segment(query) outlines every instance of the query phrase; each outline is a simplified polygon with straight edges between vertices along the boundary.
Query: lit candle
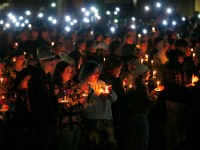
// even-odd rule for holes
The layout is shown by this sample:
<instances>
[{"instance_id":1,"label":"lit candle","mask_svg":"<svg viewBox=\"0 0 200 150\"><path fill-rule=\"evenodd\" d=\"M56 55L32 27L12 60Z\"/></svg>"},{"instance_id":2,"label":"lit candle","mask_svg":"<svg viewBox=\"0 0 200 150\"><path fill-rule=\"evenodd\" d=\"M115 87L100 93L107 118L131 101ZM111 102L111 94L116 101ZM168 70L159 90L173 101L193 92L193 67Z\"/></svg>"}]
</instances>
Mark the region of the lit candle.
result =
<instances>
[{"instance_id":1,"label":"lit candle","mask_svg":"<svg viewBox=\"0 0 200 150\"><path fill-rule=\"evenodd\" d=\"M154 70L153 73L153 77L155 80L156 76L155 78L156 70Z\"/></svg>"},{"instance_id":2,"label":"lit candle","mask_svg":"<svg viewBox=\"0 0 200 150\"><path fill-rule=\"evenodd\" d=\"M15 62L16 61L16 57L13 57L12 61Z\"/></svg>"},{"instance_id":3,"label":"lit candle","mask_svg":"<svg viewBox=\"0 0 200 150\"><path fill-rule=\"evenodd\" d=\"M132 84L131 85L130 83L129 88L132 88Z\"/></svg>"},{"instance_id":4,"label":"lit candle","mask_svg":"<svg viewBox=\"0 0 200 150\"><path fill-rule=\"evenodd\" d=\"M192 78L192 86L196 86L195 85L194 83L199 81L199 79L197 75L196 77L193 73Z\"/></svg>"},{"instance_id":5,"label":"lit candle","mask_svg":"<svg viewBox=\"0 0 200 150\"><path fill-rule=\"evenodd\" d=\"M144 60L142 59L141 59L141 63L142 65Z\"/></svg>"},{"instance_id":6,"label":"lit candle","mask_svg":"<svg viewBox=\"0 0 200 150\"><path fill-rule=\"evenodd\" d=\"M17 48L18 44L16 41L14 44Z\"/></svg>"},{"instance_id":7,"label":"lit candle","mask_svg":"<svg viewBox=\"0 0 200 150\"><path fill-rule=\"evenodd\" d=\"M106 86L105 91L106 95L107 94L109 93L108 86Z\"/></svg>"},{"instance_id":8,"label":"lit candle","mask_svg":"<svg viewBox=\"0 0 200 150\"><path fill-rule=\"evenodd\" d=\"M55 43L53 42L51 42L51 44L53 47Z\"/></svg>"},{"instance_id":9,"label":"lit candle","mask_svg":"<svg viewBox=\"0 0 200 150\"><path fill-rule=\"evenodd\" d=\"M139 32L138 37L139 38L141 38L141 34Z\"/></svg>"},{"instance_id":10,"label":"lit candle","mask_svg":"<svg viewBox=\"0 0 200 150\"><path fill-rule=\"evenodd\" d=\"M191 48L191 52L193 52L193 48Z\"/></svg>"},{"instance_id":11,"label":"lit candle","mask_svg":"<svg viewBox=\"0 0 200 150\"><path fill-rule=\"evenodd\" d=\"M146 53L145 57L145 61L148 61L148 55Z\"/></svg>"},{"instance_id":12,"label":"lit candle","mask_svg":"<svg viewBox=\"0 0 200 150\"><path fill-rule=\"evenodd\" d=\"M154 61L152 59L151 62L151 66L153 66Z\"/></svg>"},{"instance_id":13,"label":"lit candle","mask_svg":"<svg viewBox=\"0 0 200 150\"><path fill-rule=\"evenodd\" d=\"M4 79L2 77L0 80L1 84L2 84Z\"/></svg>"},{"instance_id":14,"label":"lit candle","mask_svg":"<svg viewBox=\"0 0 200 150\"><path fill-rule=\"evenodd\" d=\"M152 32L155 32L155 27L152 27Z\"/></svg>"},{"instance_id":15,"label":"lit candle","mask_svg":"<svg viewBox=\"0 0 200 150\"><path fill-rule=\"evenodd\" d=\"M193 53L193 61L195 58L195 53Z\"/></svg>"},{"instance_id":16,"label":"lit candle","mask_svg":"<svg viewBox=\"0 0 200 150\"><path fill-rule=\"evenodd\" d=\"M159 87L160 83L160 81L157 81L157 87Z\"/></svg>"},{"instance_id":17,"label":"lit candle","mask_svg":"<svg viewBox=\"0 0 200 150\"><path fill-rule=\"evenodd\" d=\"M106 58L103 58L104 63L106 60Z\"/></svg>"}]
</instances>

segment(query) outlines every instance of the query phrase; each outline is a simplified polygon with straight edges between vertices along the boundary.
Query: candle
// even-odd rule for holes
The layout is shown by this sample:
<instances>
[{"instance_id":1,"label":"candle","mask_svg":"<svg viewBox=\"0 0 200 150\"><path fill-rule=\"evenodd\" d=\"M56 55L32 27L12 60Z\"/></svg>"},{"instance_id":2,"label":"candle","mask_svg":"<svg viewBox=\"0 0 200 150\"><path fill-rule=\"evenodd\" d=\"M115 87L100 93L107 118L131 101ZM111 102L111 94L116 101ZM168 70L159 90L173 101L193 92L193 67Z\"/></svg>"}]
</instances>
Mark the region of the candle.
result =
<instances>
[{"instance_id":1,"label":"candle","mask_svg":"<svg viewBox=\"0 0 200 150\"><path fill-rule=\"evenodd\" d=\"M108 87L107 85L104 92L107 94L109 93Z\"/></svg>"},{"instance_id":2,"label":"candle","mask_svg":"<svg viewBox=\"0 0 200 150\"><path fill-rule=\"evenodd\" d=\"M16 41L14 44L17 48L18 44Z\"/></svg>"},{"instance_id":3,"label":"candle","mask_svg":"<svg viewBox=\"0 0 200 150\"><path fill-rule=\"evenodd\" d=\"M148 55L146 53L145 57L145 61L148 61Z\"/></svg>"},{"instance_id":4,"label":"candle","mask_svg":"<svg viewBox=\"0 0 200 150\"><path fill-rule=\"evenodd\" d=\"M130 83L129 88L132 88L132 84L131 85Z\"/></svg>"},{"instance_id":5,"label":"candle","mask_svg":"<svg viewBox=\"0 0 200 150\"><path fill-rule=\"evenodd\" d=\"M103 58L104 63L106 60L106 58Z\"/></svg>"},{"instance_id":6,"label":"candle","mask_svg":"<svg viewBox=\"0 0 200 150\"><path fill-rule=\"evenodd\" d=\"M154 61L152 59L151 62L151 66L153 66Z\"/></svg>"},{"instance_id":7,"label":"candle","mask_svg":"<svg viewBox=\"0 0 200 150\"><path fill-rule=\"evenodd\" d=\"M191 52L193 52L193 48L191 48Z\"/></svg>"},{"instance_id":8,"label":"candle","mask_svg":"<svg viewBox=\"0 0 200 150\"><path fill-rule=\"evenodd\" d=\"M153 73L153 79L157 78L155 77L156 71L157 70L154 70Z\"/></svg>"},{"instance_id":9,"label":"candle","mask_svg":"<svg viewBox=\"0 0 200 150\"><path fill-rule=\"evenodd\" d=\"M159 87L160 83L160 81L157 81L157 87Z\"/></svg>"},{"instance_id":10,"label":"candle","mask_svg":"<svg viewBox=\"0 0 200 150\"><path fill-rule=\"evenodd\" d=\"M13 57L12 61L15 62L16 61L16 57Z\"/></svg>"},{"instance_id":11,"label":"candle","mask_svg":"<svg viewBox=\"0 0 200 150\"><path fill-rule=\"evenodd\" d=\"M56 44L53 42L51 42L51 45L54 46Z\"/></svg>"},{"instance_id":12,"label":"candle","mask_svg":"<svg viewBox=\"0 0 200 150\"><path fill-rule=\"evenodd\" d=\"M152 27L152 32L155 32L155 27Z\"/></svg>"},{"instance_id":13,"label":"candle","mask_svg":"<svg viewBox=\"0 0 200 150\"><path fill-rule=\"evenodd\" d=\"M1 85L3 82L3 78L0 79Z\"/></svg>"},{"instance_id":14,"label":"candle","mask_svg":"<svg viewBox=\"0 0 200 150\"><path fill-rule=\"evenodd\" d=\"M199 81L199 79L197 75L196 77L193 73L192 78L192 86L196 86L195 85L194 83L198 81Z\"/></svg>"},{"instance_id":15,"label":"candle","mask_svg":"<svg viewBox=\"0 0 200 150\"><path fill-rule=\"evenodd\" d=\"M144 60L142 59L141 59L141 63L142 65Z\"/></svg>"},{"instance_id":16,"label":"candle","mask_svg":"<svg viewBox=\"0 0 200 150\"><path fill-rule=\"evenodd\" d=\"M193 61L195 58L195 53L193 53Z\"/></svg>"},{"instance_id":17,"label":"candle","mask_svg":"<svg viewBox=\"0 0 200 150\"><path fill-rule=\"evenodd\" d=\"M139 32L138 37L139 38L141 38L141 34Z\"/></svg>"}]
</instances>

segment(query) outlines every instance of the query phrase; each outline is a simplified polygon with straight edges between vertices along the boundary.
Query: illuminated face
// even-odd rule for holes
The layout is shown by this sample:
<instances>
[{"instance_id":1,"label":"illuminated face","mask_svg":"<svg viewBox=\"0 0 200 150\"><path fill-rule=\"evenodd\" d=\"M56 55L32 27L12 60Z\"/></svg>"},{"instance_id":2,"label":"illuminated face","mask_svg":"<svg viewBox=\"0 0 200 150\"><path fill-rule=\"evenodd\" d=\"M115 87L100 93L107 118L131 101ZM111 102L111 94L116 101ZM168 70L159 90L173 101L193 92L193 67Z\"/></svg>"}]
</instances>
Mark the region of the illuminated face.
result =
<instances>
[{"instance_id":1,"label":"illuminated face","mask_svg":"<svg viewBox=\"0 0 200 150\"><path fill-rule=\"evenodd\" d=\"M72 76L72 67L71 66L67 66L62 74L61 74L63 82L64 83L70 80Z\"/></svg>"},{"instance_id":2,"label":"illuminated face","mask_svg":"<svg viewBox=\"0 0 200 150\"><path fill-rule=\"evenodd\" d=\"M27 76L22 80L20 84L20 88L24 90L24 89L28 89L28 81L30 80L31 76L29 75Z\"/></svg>"},{"instance_id":3,"label":"illuminated face","mask_svg":"<svg viewBox=\"0 0 200 150\"><path fill-rule=\"evenodd\" d=\"M150 71L147 71L144 77L145 82L146 81L149 80L150 75Z\"/></svg>"},{"instance_id":4,"label":"illuminated face","mask_svg":"<svg viewBox=\"0 0 200 150\"><path fill-rule=\"evenodd\" d=\"M121 72L121 70L122 66L119 67L115 68L114 68L111 73L113 74L111 75L113 75L117 78L118 78Z\"/></svg>"},{"instance_id":5,"label":"illuminated face","mask_svg":"<svg viewBox=\"0 0 200 150\"><path fill-rule=\"evenodd\" d=\"M17 57L16 60L16 65L19 65L20 66L21 64L22 66L25 60L25 55L21 55Z\"/></svg>"},{"instance_id":6,"label":"illuminated face","mask_svg":"<svg viewBox=\"0 0 200 150\"><path fill-rule=\"evenodd\" d=\"M100 69L98 68L96 68L93 74L89 75L87 81L89 82L96 83L99 77L100 73Z\"/></svg>"},{"instance_id":7,"label":"illuminated face","mask_svg":"<svg viewBox=\"0 0 200 150\"><path fill-rule=\"evenodd\" d=\"M182 64L184 61L184 57L180 56L178 58L178 62Z\"/></svg>"}]
</instances>

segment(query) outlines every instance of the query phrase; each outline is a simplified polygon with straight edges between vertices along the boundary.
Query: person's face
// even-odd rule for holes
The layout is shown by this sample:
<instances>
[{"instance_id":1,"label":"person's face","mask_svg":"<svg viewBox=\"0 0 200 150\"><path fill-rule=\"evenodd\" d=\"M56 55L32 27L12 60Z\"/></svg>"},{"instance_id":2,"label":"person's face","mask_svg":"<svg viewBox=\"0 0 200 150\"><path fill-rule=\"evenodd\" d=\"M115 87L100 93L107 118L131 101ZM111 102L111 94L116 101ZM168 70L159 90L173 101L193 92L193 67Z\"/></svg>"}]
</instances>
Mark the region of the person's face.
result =
<instances>
[{"instance_id":1,"label":"person's face","mask_svg":"<svg viewBox=\"0 0 200 150\"><path fill-rule=\"evenodd\" d=\"M16 60L16 65L23 65L23 64L25 60L25 55L21 55L17 57Z\"/></svg>"},{"instance_id":2,"label":"person's face","mask_svg":"<svg viewBox=\"0 0 200 150\"><path fill-rule=\"evenodd\" d=\"M62 74L61 74L63 82L64 83L70 80L72 76L72 67L71 66L67 66Z\"/></svg>"},{"instance_id":3,"label":"person's face","mask_svg":"<svg viewBox=\"0 0 200 150\"><path fill-rule=\"evenodd\" d=\"M131 71L135 70L137 66L137 63L132 61L128 62L128 70Z\"/></svg>"},{"instance_id":4,"label":"person's face","mask_svg":"<svg viewBox=\"0 0 200 150\"><path fill-rule=\"evenodd\" d=\"M117 78L118 78L121 72L121 70L122 66L119 67L115 68L114 68L111 73L113 74L111 75L113 75Z\"/></svg>"},{"instance_id":5,"label":"person's face","mask_svg":"<svg viewBox=\"0 0 200 150\"><path fill-rule=\"evenodd\" d=\"M180 56L178 58L178 62L182 64L184 61L184 57Z\"/></svg>"},{"instance_id":6,"label":"person's face","mask_svg":"<svg viewBox=\"0 0 200 150\"><path fill-rule=\"evenodd\" d=\"M45 72L46 73L52 73L54 68L55 63L54 65L53 60L42 60L44 61L40 61L41 66L42 68Z\"/></svg>"},{"instance_id":7,"label":"person's face","mask_svg":"<svg viewBox=\"0 0 200 150\"><path fill-rule=\"evenodd\" d=\"M98 68L96 68L93 74L90 75L87 80L89 82L96 83L99 77L100 73L100 69Z\"/></svg>"},{"instance_id":8,"label":"person's face","mask_svg":"<svg viewBox=\"0 0 200 150\"><path fill-rule=\"evenodd\" d=\"M83 51L84 50L86 49L86 43L84 42L79 45L79 49Z\"/></svg>"},{"instance_id":9,"label":"person's face","mask_svg":"<svg viewBox=\"0 0 200 150\"><path fill-rule=\"evenodd\" d=\"M45 40L48 40L49 38L49 33L47 31L43 31L41 35L43 36L41 37Z\"/></svg>"},{"instance_id":10,"label":"person's face","mask_svg":"<svg viewBox=\"0 0 200 150\"><path fill-rule=\"evenodd\" d=\"M150 71L147 71L144 78L145 81L149 80L150 75Z\"/></svg>"},{"instance_id":11,"label":"person's face","mask_svg":"<svg viewBox=\"0 0 200 150\"><path fill-rule=\"evenodd\" d=\"M38 37L38 32L37 31L33 31L31 32L31 36L33 39L37 39Z\"/></svg>"},{"instance_id":12,"label":"person's face","mask_svg":"<svg viewBox=\"0 0 200 150\"><path fill-rule=\"evenodd\" d=\"M142 43L140 46L142 52L145 53L146 53L148 46L148 44L146 43Z\"/></svg>"},{"instance_id":13,"label":"person's face","mask_svg":"<svg viewBox=\"0 0 200 150\"><path fill-rule=\"evenodd\" d=\"M28 82L31 76L32 75L29 75L27 76L22 80L20 84L20 88L24 90L24 89L28 89Z\"/></svg>"},{"instance_id":14,"label":"person's face","mask_svg":"<svg viewBox=\"0 0 200 150\"><path fill-rule=\"evenodd\" d=\"M129 44L133 44L134 40L132 36L130 38L129 36L126 40L126 43Z\"/></svg>"},{"instance_id":15,"label":"person's face","mask_svg":"<svg viewBox=\"0 0 200 150\"><path fill-rule=\"evenodd\" d=\"M186 57L190 57L191 55L191 51L189 47L187 50L186 48L185 55Z\"/></svg>"}]
</instances>

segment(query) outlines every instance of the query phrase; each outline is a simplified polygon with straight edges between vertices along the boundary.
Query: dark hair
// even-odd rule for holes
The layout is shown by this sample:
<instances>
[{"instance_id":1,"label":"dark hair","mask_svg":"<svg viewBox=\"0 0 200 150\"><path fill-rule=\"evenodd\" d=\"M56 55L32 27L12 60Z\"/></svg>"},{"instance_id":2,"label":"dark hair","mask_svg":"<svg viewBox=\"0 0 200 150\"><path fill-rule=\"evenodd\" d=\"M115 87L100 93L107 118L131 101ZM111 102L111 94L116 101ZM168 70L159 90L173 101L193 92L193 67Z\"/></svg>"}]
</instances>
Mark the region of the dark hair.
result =
<instances>
[{"instance_id":1,"label":"dark hair","mask_svg":"<svg viewBox=\"0 0 200 150\"><path fill-rule=\"evenodd\" d=\"M123 63L119 58L115 57L111 57L107 59L103 65L103 71L107 71L106 72L110 70L111 71L114 69L119 67L122 66Z\"/></svg>"},{"instance_id":2,"label":"dark hair","mask_svg":"<svg viewBox=\"0 0 200 150\"><path fill-rule=\"evenodd\" d=\"M95 45L95 41L93 40L88 40L86 43L86 48L90 48Z\"/></svg>"},{"instance_id":3,"label":"dark hair","mask_svg":"<svg viewBox=\"0 0 200 150\"><path fill-rule=\"evenodd\" d=\"M78 49L79 45L86 42L84 39L80 39L76 42L75 46L77 50Z\"/></svg>"},{"instance_id":4,"label":"dark hair","mask_svg":"<svg viewBox=\"0 0 200 150\"><path fill-rule=\"evenodd\" d=\"M31 69L27 68L22 69L20 72L19 72L15 75L17 75L15 79L14 80L14 84L12 88L13 89L17 89L17 88L25 77L32 74Z\"/></svg>"},{"instance_id":5,"label":"dark hair","mask_svg":"<svg viewBox=\"0 0 200 150\"><path fill-rule=\"evenodd\" d=\"M175 49L176 47L177 49L181 47L189 47L189 45L187 41L183 39L177 39L174 44L175 45Z\"/></svg>"},{"instance_id":6,"label":"dark hair","mask_svg":"<svg viewBox=\"0 0 200 150\"><path fill-rule=\"evenodd\" d=\"M121 46L121 42L117 41L112 41L109 46L109 49L111 53L114 53L115 50Z\"/></svg>"},{"instance_id":7,"label":"dark hair","mask_svg":"<svg viewBox=\"0 0 200 150\"><path fill-rule=\"evenodd\" d=\"M164 38L160 36L156 37L155 36L154 42L154 46L155 46L160 42L164 40Z\"/></svg>"},{"instance_id":8,"label":"dark hair","mask_svg":"<svg viewBox=\"0 0 200 150\"><path fill-rule=\"evenodd\" d=\"M84 80L88 77L93 74L96 68L97 68L101 69L101 65L100 64L96 62L91 60L92 61L88 61L82 68L79 75L79 80Z\"/></svg>"},{"instance_id":9,"label":"dark hair","mask_svg":"<svg viewBox=\"0 0 200 150\"><path fill-rule=\"evenodd\" d=\"M62 86L62 80L63 82L62 76L61 76L64 71L66 67L71 66L70 64L64 61L60 61L56 66L53 76L53 80L52 78L53 82L54 85Z\"/></svg>"}]
</instances>

